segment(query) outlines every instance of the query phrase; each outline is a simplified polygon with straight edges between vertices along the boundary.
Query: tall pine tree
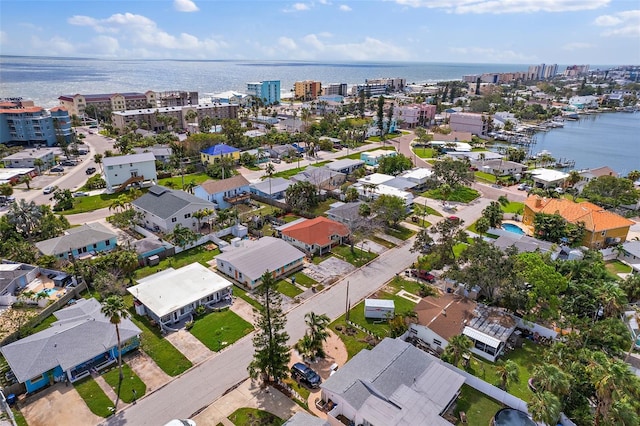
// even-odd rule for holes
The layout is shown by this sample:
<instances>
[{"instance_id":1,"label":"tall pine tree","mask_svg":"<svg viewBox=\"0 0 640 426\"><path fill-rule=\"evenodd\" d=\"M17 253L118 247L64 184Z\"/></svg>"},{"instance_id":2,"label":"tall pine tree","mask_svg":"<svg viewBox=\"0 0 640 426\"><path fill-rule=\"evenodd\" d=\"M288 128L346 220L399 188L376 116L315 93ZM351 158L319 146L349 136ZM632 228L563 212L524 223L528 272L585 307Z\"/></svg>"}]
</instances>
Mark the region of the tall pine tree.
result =
<instances>
[{"instance_id":1,"label":"tall pine tree","mask_svg":"<svg viewBox=\"0 0 640 426\"><path fill-rule=\"evenodd\" d=\"M261 378L265 383L278 381L287 377L288 373L287 367L290 357L290 349L287 344L289 335L285 330L286 319L281 306L282 299L280 294L276 289L276 283L271 273L267 270L262 277L262 283L256 292L262 306L259 311L259 317L257 323L258 330L253 340L255 352L254 357L248 368L249 375L252 379Z\"/></svg>"}]
</instances>

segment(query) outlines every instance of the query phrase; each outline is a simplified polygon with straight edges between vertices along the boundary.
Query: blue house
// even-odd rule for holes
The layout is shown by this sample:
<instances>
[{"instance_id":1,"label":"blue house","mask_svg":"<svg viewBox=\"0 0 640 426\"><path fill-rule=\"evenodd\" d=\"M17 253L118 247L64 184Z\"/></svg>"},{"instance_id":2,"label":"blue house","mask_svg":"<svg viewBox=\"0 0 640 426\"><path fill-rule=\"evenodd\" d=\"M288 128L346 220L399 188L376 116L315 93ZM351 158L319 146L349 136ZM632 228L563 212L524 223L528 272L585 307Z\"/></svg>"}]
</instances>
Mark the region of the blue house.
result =
<instances>
[{"instance_id":1,"label":"blue house","mask_svg":"<svg viewBox=\"0 0 640 426\"><path fill-rule=\"evenodd\" d=\"M238 175L233 177L216 181L210 180L204 182L194 188L194 195L199 198L209 201L215 204L217 209L225 209L237 204L247 202L250 198L250 184L248 180L241 175Z\"/></svg>"},{"instance_id":2,"label":"blue house","mask_svg":"<svg viewBox=\"0 0 640 426\"><path fill-rule=\"evenodd\" d=\"M368 166L377 166L380 159L387 157L392 157L397 155L397 152L393 150L384 150L380 149L378 150L363 152L360 155L360 159Z\"/></svg>"},{"instance_id":3,"label":"blue house","mask_svg":"<svg viewBox=\"0 0 640 426\"><path fill-rule=\"evenodd\" d=\"M250 192L259 196L276 200L283 199L286 191L294 182L281 177L273 178L268 177L264 180L250 185Z\"/></svg>"},{"instance_id":4,"label":"blue house","mask_svg":"<svg viewBox=\"0 0 640 426\"><path fill-rule=\"evenodd\" d=\"M51 255L63 259L68 259L70 252L74 258L82 258L89 257L98 253L112 250L116 248L117 242L117 235L104 226L99 223L88 223L76 228L71 228L65 231L65 235L42 241L35 244L36 248L44 255Z\"/></svg>"},{"instance_id":5,"label":"blue house","mask_svg":"<svg viewBox=\"0 0 640 426\"><path fill-rule=\"evenodd\" d=\"M232 147L226 144L220 143L204 149L200 152L201 156L201 161L203 165L211 164L220 159L224 157L229 157L235 160L235 161L239 160L241 151L238 148Z\"/></svg>"},{"instance_id":6,"label":"blue house","mask_svg":"<svg viewBox=\"0 0 640 426\"><path fill-rule=\"evenodd\" d=\"M117 362L118 352L116 329L107 317L101 313L101 305L96 299L81 299L73 305L55 312L56 321L47 329L2 347L0 349L16 378L20 383L24 383L29 394L56 382L67 380L74 382L90 375L92 370L98 370ZM122 354L129 352L139 346L140 329L129 319L121 319L119 327Z\"/></svg>"}]
</instances>

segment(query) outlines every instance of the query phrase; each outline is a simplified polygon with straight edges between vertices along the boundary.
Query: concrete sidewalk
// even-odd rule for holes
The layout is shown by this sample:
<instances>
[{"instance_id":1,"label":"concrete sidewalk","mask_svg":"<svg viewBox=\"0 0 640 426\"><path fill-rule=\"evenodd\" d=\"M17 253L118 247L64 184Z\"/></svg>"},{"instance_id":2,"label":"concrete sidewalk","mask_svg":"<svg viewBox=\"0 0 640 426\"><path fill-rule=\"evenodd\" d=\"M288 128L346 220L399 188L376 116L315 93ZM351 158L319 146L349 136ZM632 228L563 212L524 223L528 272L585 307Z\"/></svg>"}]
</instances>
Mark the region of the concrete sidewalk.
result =
<instances>
[{"instance_id":1,"label":"concrete sidewalk","mask_svg":"<svg viewBox=\"0 0 640 426\"><path fill-rule=\"evenodd\" d=\"M282 419L287 420L297 412L304 412L305 410L279 391L269 386L265 389L261 389L258 383L248 379L243 382L235 389L212 403L205 409L192 418L198 426L215 426L221 423L225 425L231 425L233 424L226 418L239 408L247 407L258 409L272 413Z\"/></svg>"}]
</instances>

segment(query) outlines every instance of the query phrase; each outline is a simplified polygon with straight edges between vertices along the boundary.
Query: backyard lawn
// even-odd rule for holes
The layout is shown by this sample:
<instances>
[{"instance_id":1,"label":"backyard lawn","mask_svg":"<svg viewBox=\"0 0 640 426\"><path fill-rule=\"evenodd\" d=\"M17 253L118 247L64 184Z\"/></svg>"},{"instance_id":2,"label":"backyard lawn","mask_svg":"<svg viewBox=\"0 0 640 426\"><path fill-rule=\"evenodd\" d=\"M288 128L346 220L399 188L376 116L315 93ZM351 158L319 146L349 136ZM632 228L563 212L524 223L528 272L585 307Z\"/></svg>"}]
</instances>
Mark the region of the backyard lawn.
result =
<instances>
[{"instance_id":1,"label":"backyard lawn","mask_svg":"<svg viewBox=\"0 0 640 426\"><path fill-rule=\"evenodd\" d=\"M240 408L227 417L234 425L239 426L279 426L284 424L284 420L266 411L250 408Z\"/></svg>"},{"instance_id":2,"label":"backyard lawn","mask_svg":"<svg viewBox=\"0 0 640 426\"><path fill-rule=\"evenodd\" d=\"M617 274L622 273L629 273L633 270L632 269L631 267L618 260L614 260L612 261L606 262L605 266L607 270L608 271L616 276L617 279Z\"/></svg>"},{"instance_id":3,"label":"backyard lawn","mask_svg":"<svg viewBox=\"0 0 640 426\"><path fill-rule=\"evenodd\" d=\"M281 171L273 174L272 177L275 178L280 177L288 179L297 174L305 170L308 166L301 166L303 167L298 167L286 170ZM327 164L332 161L318 161L320 162L315 162L309 165L309 166L320 167ZM266 177L266 175L262 177L263 181Z\"/></svg>"},{"instance_id":4,"label":"backyard lawn","mask_svg":"<svg viewBox=\"0 0 640 426\"><path fill-rule=\"evenodd\" d=\"M433 148L421 147L413 147L413 152L419 157L423 159L429 158L433 158L436 156L437 152L438 151Z\"/></svg>"},{"instance_id":5,"label":"backyard lawn","mask_svg":"<svg viewBox=\"0 0 640 426\"><path fill-rule=\"evenodd\" d=\"M377 257L377 254L370 252L366 252L356 248L352 252L350 246L341 246L332 247L332 253L333 253L347 262L350 263L356 267L360 267L364 265Z\"/></svg>"},{"instance_id":6,"label":"backyard lawn","mask_svg":"<svg viewBox=\"0 0 640 426\"><path fill-rule=\"evenodd\" d=\"M458 420L460 411L464 411L467 419L467 424L472 425L489 425L494 415L502 408L501 404L483 394L467 385L463 385L459 396L455 404L455 415ZM464 425L460 420L455 424Z\"/></svg>"},{"instance_id":7,"label":"backyard lawn","mask_svg":"<svg viewBox=\"0 0 640 426\"><path fill-rule=\"evenodd\" d=\"M253 326L230 310L223 311L210 313L196 320L190 331L193 335L212 351L218 351L232 344L241 338L253 331Z\"/></svg>"},{"instance_id":8,"label":"backyard lawn","mask_svg":"<svg viewBox=\"0 0 640 426\"><path fill-rule=\"evenodd\" d=\"M210 266L207 262L211 260L220 253L219 249L210 250L206 249L207 245L205 244L184 251L168 258L161 260L159 264L155 266L147 266L136 270L134 274L134 279L140 279L157 272L172 267L175 269L182 267L195 262L198 262L206 267Z\"/></svg>"},{"instance_id":9,"label":"backyard lawn","mask_svg":"<svg viewBox=\"0 0 640 426\"><path fill-rule=\"evenodd\" d=\"M122 367L123 373L123 379L120 394L121 400L127 403L131 403L134 399L133 389L136 393L135 396L136 399L142 397L146 392L146 385L131 369L127 364L123 363ZM119 376L119 370L117 365L110 370L102 375L104 379L115 392L117 391Z\"/></svg>"},{"instance_id":10,"label":"backyard lawn","mask_svg":"<svg viewBox=\"0 0 640 426\"><path fill-rule=\"evenodd\" d=\"M182 189L182 176L179 175L168 178L159 179L158 184L166 187L178 189ZM208 180L213 179L205 173L196 173L194 174L184 174L184 181L185 185L193 181L198 185Z\"/></svg>"},{"instance_id":11,"label":"backyard lawn","mask_svg":"<svg viewBox=\"0 0 640 426\"><path fill-rule=\"evenodd\" d=\"M74 387L91 411L97 416L105 418L112 414L109 408L113 407L113 403L96 382L93 378L89 377L86 378L74 383Z\"/></svg>"},{"instance_id":12,"label":"backyard lawn","mask_svg":"<svg viewBox=\"0 0 640 426\"><path fill-rule=\"evenodd\" d=\"M445 201L468 203L472 201L480 196L479 192L469 187L462 186L457 188L449 195ZM423 193L422 196L433 199L444 200L444 197L441 193L439 189L433 189Z\"/></svg>"},{"instance_id":13,"label":"backyard lawn","mask_svg":"<svg viewBox=\"0 0 640 426\"><path fill-rule=\"evenodd\" d=\"M289 297L293 299L297 296L303 292L296 286L290 282L285 279L280 279L276 284L276 290L284 295Z\"/></svg>"},{"instance_id":14,"label":"backyard lawn","mask_svg":"<svg viewBox=\"0 0 640 426\"><path fill-rule=\"evenodd\" d=\"M345 345L348 355L348 359L350 359L363 349L371 349L373 346L368 342L371 338L364 332L346 325L345 315L343 315L330 324L330 328L336 333Z\"/></svg>"},{"instance_id":15,"label":"backyard lawn","mask_svg":"<svg viewBox=\"0 0 640 426\"><path fill-rule=\"evenodd\" d=\"M384 232L389 235L402 240L407 240L417 233L416 232L401 225L394 227L387 227Z\"/></svg>"},{"instance_id":16,"label":"backyard lawn","mask_svg":"<svg viewBox=\"0 0 640 426\"><path fill-rule=\"evenodd\" d=\"M311 210L311 213L315 215L316 216L321 216L325 214L330 208L330 205L336 202L336 200L332 198L328 198L325 200L320 202L316 207Z\"/></svg>"},{"instance_id":17,"label":"backyard lawn","mask_svg":"<svg viewBox=\"0 0 640 426\"><path fill-rule=\"evenodd\" d=\"M502 207L503 212L507 213L520 214L524 211L524 203L520 202L515 202L511 201L508 205Z\"/></svg>"}]
</instances>

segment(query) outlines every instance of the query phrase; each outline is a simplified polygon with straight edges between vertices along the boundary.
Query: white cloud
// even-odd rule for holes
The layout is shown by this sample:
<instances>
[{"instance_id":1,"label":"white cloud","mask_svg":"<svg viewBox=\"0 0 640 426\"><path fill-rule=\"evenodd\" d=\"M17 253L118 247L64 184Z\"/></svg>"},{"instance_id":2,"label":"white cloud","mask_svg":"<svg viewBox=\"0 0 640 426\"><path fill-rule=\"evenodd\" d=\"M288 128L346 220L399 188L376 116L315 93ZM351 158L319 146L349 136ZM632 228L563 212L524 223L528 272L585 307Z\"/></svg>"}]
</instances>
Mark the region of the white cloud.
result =
<instances>
[{"instance_id":1,"label":"white cloud","mask_svg":"<svg viewBox=\"0 0 640 426\"><path fill-rule=\"evenodd\" d=\"M297 49L297 46L294 40L290 38L286 37L279 37L278 42L278 44L284 48L291 50L293 50Z\"/></svg>"},{"instance_id":2,"label":"white cloud","mask_svg":"<svg viewBox=\"0 0 640 426\"><path fill-rule=\"evenodd\" d=\"M450 13L465 14L469 13L482 14L488 13L493 14L516 13L551 12L564 12L586 10L593 10L607 6L612 0L459 0L455 1L445 0L394 0L399 4L417 8L421 7L443 9Z\"/></svg>"},{"instance_id":3,"label":"white cloud","mask_svg":"<svg viewBox=\"0 0 640 426\"><path fill-rule=\"evenodd\" d=\"M345 4L339 6L339 10L342 11L347 12L352 11L352 8L347 5L343 5Z\"/></svg>"},{"instance_id":4,"label":"white cloud","mask_svg":"<svg viewBox=\"0 0 640 426\"><path fill-rule=\"evenodd\" d=\"M49 39L43 39L33 34L30 41L32 46L37 49L41 49L46 46L46 54L53 56L58 56L71 55L76 52L76 48L75 44L59 36L55 36Z\"/></svg>"},{"instance_id":5,"label":"white cloud","mask_svg":"<svg viewBox=\"0 0 640 426\"><path fill-rule=\"evenodd\" d=\"M473 58L473 61L492 63L517 63L521 62L524 63L537 60L535 56L530 56L511 50L497 49L491 48L473 47L455 48L456 47L448 49L453 53L466 56L468 58Z\"/></svg>"},{"instance_id":6,"label":"white cloud","mask_svg":"<svg viewBox=\"0 0 640 426\"><path fill-rule=\"evenodd\" d=\"M199 11L199 9L197 5L191 0L174 0L174 9L180 12L194 12Z\"/></svg>"},{"instance_id":7,"label":"white cloud","mask_svg":"<svg viewBox=\"0 0 640 426\"><path fill-rule=\"evenodd\" d=\"M592 44L583 42L570 42L572 43L567 43L562 46L562 49L565 50L570 51L588 49L596 47Z\"/></svg>"},{"instance_id":8,"label":"white cloud","mask_svg":"<svg viewBox=\"0 0 640 426\"><path fill-rule=\"evenodd\" d=\"M640 37L640 9L620 12L613 15L602 15L596 18L594 22L595 26L610 27L616 27L605 30L601 35L606 36L635 37Z\"/></svg>"},{"instance_id":9,"label":"white cloud","mask_svg":"<svg viewBox=\"0 0 640 426\"><path fill-rule=\"evenodd\" d=\"M114 36L109 38L95 38L95 42L107 47L106 55L112 55L116 53L114 49L124 56L157 57L204 57L215 54L228 47L224 41L213 38L205 38L201 39L189 33L171 34L159 28L153 20L141 15L129 13L118 13L104 19L98 19L86 16L74 16L68 19L69 24L90 27L99 34L109 33Z\"/></svg>"},{"instance_id":10,"label":"white cloud","mask_svg":"<svg viewBox=\"0 0 640 426\"><path fill-rule=\"evenodd\" d=\"M9 43L9 38L6 32L4 31L0 31L0 45Z\"/></svg>"},{"instance_id":11,"label":"white cloud","mask_svg":"<svg viewBox=\"0 0 640 426\"><path fill-rule=\"evenodd\" d=\"M326 0L319 0L319 3L325 5L331 5L332 3L330 1Z\"/></svg>"},{"instance_id":12,"label":"white cloud","mask_svg":"<svg viewBox=\"0 0 640 426\"><path fill-rule=\"evenodd\" d=\"M295 3L289 8L284 9L283 11L288 13L293 12L305 11L310 9L310 5L303 3Z\"/></svg>"}]
</instances>

